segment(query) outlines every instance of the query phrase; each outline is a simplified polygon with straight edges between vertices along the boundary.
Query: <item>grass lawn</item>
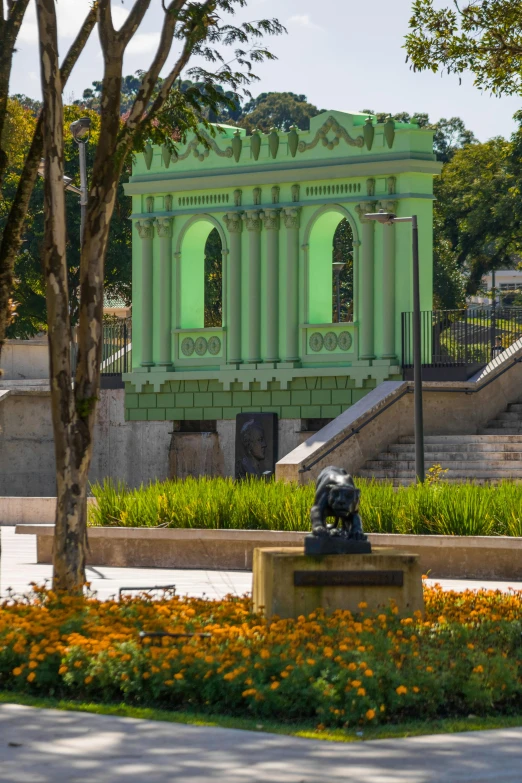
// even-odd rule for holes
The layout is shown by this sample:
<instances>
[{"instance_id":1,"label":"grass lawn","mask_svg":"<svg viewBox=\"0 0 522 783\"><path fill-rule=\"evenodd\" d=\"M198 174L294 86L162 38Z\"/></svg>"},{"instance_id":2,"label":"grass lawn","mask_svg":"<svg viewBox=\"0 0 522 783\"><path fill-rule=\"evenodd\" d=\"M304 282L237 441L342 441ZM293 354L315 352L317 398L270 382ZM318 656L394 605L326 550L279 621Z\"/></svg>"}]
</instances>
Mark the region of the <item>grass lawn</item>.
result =
<instances>
[{"instance_id":1,"label":"grass lawn","mask_svg":"<svg viewBox=\"0 0 522 783\"><path fill-rule=\"evenodd\" d=\"M17 704L39 708L74 711L139 719L153 720L199 726L208 726L279 734L317 740L341 742L352 742L392 738L401 738L425 735L508 728L522 726L522 714L493 717L481 717L471 714L468 718L431 720L425 721L420 720L399 724L391 724L380 726L368 726L358 729L329 729L319 730L311 724L300 723L290 724L221 715L169 711L160 709L131 707L125 704L104 704L48 698L36 698L18 693L0 692L0 704Z\"/></svg>"}]
</instances>

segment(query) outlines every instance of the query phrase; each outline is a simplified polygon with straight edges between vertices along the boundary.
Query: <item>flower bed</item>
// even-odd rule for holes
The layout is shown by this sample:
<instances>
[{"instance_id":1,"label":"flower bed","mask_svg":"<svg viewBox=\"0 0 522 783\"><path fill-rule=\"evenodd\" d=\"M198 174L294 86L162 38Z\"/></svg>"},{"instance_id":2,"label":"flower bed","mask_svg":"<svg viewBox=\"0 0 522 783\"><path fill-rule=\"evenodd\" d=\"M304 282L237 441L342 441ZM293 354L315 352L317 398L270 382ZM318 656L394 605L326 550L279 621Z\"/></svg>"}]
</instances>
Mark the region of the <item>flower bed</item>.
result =
<instances>
[{"instance_id":1,"label":"flower bed","mask_svg":"<svg viewBox=\"0 0 522 783\"><path fill-rule=\"evenodd\" d=\"M189 478L182 481L157 482L131 490L122 485L105 484L93 486L92 490L97 502L90 507L90 524L99 526L231 529L307 531L310 526L310 509L314 501L314 484L299 486L278 481L262 482L256 480L240 482L222 478L202 479ZM357 484L361 489L361 513L366 531L377 533L393 533L485 536L489 535L522 536L522 484L507 481L494 486L467 484L447 484L442 481L428 482L424 485L394 488L391 484L371 482L358 479Z\"/></svg>"},{"instance_id":2,"label":"flower bed","mask_svg":"<svg viewBox=\"0 0 522 783\"><path fill-rule=\"evenodd\" d=\"M204 711L287 721L314 721L323 726L347 726L453 716L518 711L522 709L522 593L479 592L453 593L434 588L425 590L426 614L400 620L392 607L376 615L364 615L365 605L357 617L343 611L326 618L320 611L296 620L267 620L252 614L248 598L219 601L170 597L155 601L146 595L116 602L64 597L37 589L31 597L20 601L6 600L0 609L0 689L33 694L98 701L123 701L129 704ZM139 631L178 634L182 636L139 638Z\"/></svg>"}]
</instances>

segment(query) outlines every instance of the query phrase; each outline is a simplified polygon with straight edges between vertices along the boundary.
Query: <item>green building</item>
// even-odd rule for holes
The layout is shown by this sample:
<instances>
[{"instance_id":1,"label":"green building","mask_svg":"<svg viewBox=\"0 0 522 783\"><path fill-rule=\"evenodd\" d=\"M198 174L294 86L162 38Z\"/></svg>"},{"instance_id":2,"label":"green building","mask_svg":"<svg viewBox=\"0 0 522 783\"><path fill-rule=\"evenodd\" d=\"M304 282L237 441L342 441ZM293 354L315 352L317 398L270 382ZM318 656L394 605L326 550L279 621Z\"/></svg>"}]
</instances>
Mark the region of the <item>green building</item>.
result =
<instances>
[{"instance_id":1,"label":"green building","mask_svg":"<svg viewBox=\"0 0 522 783\"><path fill-rule=\"evenodd\" d=\"M133 324L132 371L124 376L127 420L176 421L179 430L190 428L182 422L234 422L237 412L272 411L295 432L311 428L305 422L334 418L382 381L401 377L401 312L412 310L411 233L409 226L381 226L363 216L383 208L400 216L419 215L421 274L421 309L432 309L432 219L433 177L441 170L433 153L432 131L390 120L382 124L364 114L329 111L312 118L310 130L251 134L226 125L210 135L203 129L172 154L168 149L148 146L137 158L126 192L133 199ZM340 293L340 319L337 323L337 279ZM333 262L344 265L337 278Z\"/></svg>"}]
</instances>

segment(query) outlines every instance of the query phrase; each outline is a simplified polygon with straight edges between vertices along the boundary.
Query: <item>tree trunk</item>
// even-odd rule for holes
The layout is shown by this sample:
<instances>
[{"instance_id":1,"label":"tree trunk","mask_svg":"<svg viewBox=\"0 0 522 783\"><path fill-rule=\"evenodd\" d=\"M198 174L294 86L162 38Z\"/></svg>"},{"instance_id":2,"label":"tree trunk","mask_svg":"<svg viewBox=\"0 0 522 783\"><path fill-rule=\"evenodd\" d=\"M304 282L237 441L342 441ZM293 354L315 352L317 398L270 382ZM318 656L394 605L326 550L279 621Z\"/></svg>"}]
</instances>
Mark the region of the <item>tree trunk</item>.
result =
<instances>
[{"instance_id":1,"label":"tree trunk","mask_svg":"<svg viewBox=\"0 0 522 783\"><path fill-rule=\"evenodd\" d=\"M58 63L58 54L55 0L36 0L40 42L42 88L44 105L42 130L44 141L45 165L44 207L45 217L45 232L43 256L48 318L52 418L54 434L57 484L57 504L55 533L53 586L58 591L81 592L85 579L87 473L85 469L84 448L84 427L76 411L71 379L71 335L68 303L66 249L64 166L62 83Z\"/></svg>"},{"instance_id":2,"label":"tree trunk","mask_svg":"<svg viewBox=\"0 0 522 783\"><path fill-rule=\"evenodd\" d=\"M12 290L14 265L21 246L24 226L31 197L37 177L39 163L43 153L43 140L42 131L43 117L40 115L30 148L28 152L13 201L11 205L0 243L0 356L5 341L9 315L8 304ZM69 49L60 70L62 87L63 89L79 56L84 48L96 23L96 9L92 8L88 13L76 38Z\"/></svg>"}]
</instances>

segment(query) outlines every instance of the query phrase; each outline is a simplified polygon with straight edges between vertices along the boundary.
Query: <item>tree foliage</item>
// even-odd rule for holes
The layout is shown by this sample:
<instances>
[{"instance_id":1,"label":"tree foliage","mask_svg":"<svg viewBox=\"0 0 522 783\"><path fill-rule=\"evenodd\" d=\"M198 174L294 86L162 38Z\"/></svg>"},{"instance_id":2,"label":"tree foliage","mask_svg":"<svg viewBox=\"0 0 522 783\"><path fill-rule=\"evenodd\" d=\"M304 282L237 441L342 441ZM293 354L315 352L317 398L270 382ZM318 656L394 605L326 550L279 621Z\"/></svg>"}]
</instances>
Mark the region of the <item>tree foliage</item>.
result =
<instances>
[{"instance_id":1,"label":"tree foliage","mask_svg":"<svg viewBox=\"0 0 522 783\"><path fill-rule=\"evenodd\" d=\"M236 124L244 128L250 133L256 128L266 133L273 127L284 132L288 132L291 126L295 125L302 130L308 130L310 126L310 118L322 111L312 104L308 102L305 95L300 95L290 92L271 92L261 94L244 105Z\"/></svg>"},{"instance_id":2,"label":"tree foliage","mask_svg":"<svg viewBox=\"0 0 522 783\"><path fill-rule=\"evenodd\" d=\"M475 0L463 4L455 0L441 8L436 0L414 0L410 22L411 33L407 34L405 47L410 61L414 70L430 70L435 73L440 69L450 73L460 74L470 70L475 76L475 85L481 89L489 90L494 94L520 94L522 85L522 0Z\"/></svg>"}]
</instances>

